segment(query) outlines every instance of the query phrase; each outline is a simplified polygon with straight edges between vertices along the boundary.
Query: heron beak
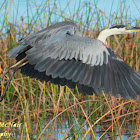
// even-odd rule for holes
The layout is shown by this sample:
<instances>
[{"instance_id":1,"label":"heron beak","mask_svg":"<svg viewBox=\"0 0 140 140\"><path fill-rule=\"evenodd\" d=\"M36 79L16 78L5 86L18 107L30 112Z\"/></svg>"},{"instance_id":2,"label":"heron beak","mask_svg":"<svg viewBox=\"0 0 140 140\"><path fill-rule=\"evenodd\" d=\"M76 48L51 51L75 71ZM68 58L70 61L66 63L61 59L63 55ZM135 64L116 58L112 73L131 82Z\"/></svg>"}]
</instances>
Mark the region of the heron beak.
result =
<instances>
[{"instance_id":1,"label":"heron beak","mask_svg":"<svg viewBox=\"0 0 140 140\"><path fill-rule=\"evenodd\" d=\"M134 32L139 32L140 31L140 27L133 27L130 29L128 29Z\"/></svg>"}]
</instances>

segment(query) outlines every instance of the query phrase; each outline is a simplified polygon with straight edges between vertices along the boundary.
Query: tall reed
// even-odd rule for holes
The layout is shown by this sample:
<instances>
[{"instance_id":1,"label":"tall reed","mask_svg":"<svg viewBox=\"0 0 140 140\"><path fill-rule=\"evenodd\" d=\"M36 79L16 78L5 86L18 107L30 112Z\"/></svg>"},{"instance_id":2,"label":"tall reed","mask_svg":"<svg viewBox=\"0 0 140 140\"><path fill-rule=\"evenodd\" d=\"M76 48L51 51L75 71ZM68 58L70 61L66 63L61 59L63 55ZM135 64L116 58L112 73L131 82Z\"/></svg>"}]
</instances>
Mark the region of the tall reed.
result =
<instances>
[{"instance_id":1,"label":"tall reed","mask_svg":"<svg viewBox=\"0 0 140 140\"><path fill-rule=\"evenodd\" d=\"M98 96L94 94L92 96L80 94L77 89L70 89L67 87L61 87L58 85L51 84L50 82L47 83L24 76L17 71L10 84L5 99L1 102L0 111L0 122L8 123L6 122L22 123L20 128L12 127L0 127L0 135L5 132L11 133L11 139L63 139L105 139L109 138L115 140L116 138L123 139L124 135L128 135L130 139L138 139L140 130L140 105L139 101L130 100L126 100L120 97L118 99L109 95ZM117 9L116 13L110 13L109 18L106 13L97 7L98 1L90 2L84 2L80 0L77 3L73 1L67 1L65 8L62 8L61 0L57 1L55 0L51 1L49 0L43 1L38 5L37 1L26 1L27 6L24 15L19 15L21 1L10 1L4 0L0 7L0 63L0 76L4 72L5 68L15 63L15 58L10 59L6 56L9 50L17 46L19 40L52 24L60 21L69 20L76 22L83 36L89 36L93 38L96 38L101 30L116 24L127 24L127 21L140 26L139 20L131 19L127 16L127 10L125 10L125 4L120 8ZM121 58L137 71L140 71L140 33L129 35L115 35L108 38L108 46L121 56ZM11 70L1 82L1 91L3 91L11 73ZM14 13L12 9L9 5L13 5Z\"/></svg>"}]
</instances>

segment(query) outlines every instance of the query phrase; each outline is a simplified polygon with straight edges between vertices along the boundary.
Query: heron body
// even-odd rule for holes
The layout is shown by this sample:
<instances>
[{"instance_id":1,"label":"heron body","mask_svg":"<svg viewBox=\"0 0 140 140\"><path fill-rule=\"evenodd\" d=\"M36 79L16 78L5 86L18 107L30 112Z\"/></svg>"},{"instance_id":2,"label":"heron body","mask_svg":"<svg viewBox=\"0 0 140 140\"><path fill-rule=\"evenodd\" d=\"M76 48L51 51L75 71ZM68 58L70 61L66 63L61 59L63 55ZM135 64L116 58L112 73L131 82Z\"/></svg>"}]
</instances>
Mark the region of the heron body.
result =
<instances>
[{"instance_id":1,"label":"heron body","mask_svg":"<svg viewBox=\"0 0 140 140\"><path fill-rule=\"evenodd\" d=\"M140 74L124 62L118 58L114 52L109 48L107 46L106 38L111 35L116 34L130 33L140 31L140 27L130 27L122 25L118 25L102 31L99 35L97 39L93 39L88 37L83 37L80 33L76 24L70 21L65 21L63 22L57 23L51 26L24 38L17 47L13 48L8 54L9 58L16 56L17 63L20 63L13 68L20 68L22 73L32 78L43 80L47 82L50 81L55 84L66 85L70 88L78 87L79 92L87 94L94 94L92 93L100 94L104 91L117 97L119 94L126 99L130 98L137 99L137 95L140 95Z\"/></svg>"}]
</instances>

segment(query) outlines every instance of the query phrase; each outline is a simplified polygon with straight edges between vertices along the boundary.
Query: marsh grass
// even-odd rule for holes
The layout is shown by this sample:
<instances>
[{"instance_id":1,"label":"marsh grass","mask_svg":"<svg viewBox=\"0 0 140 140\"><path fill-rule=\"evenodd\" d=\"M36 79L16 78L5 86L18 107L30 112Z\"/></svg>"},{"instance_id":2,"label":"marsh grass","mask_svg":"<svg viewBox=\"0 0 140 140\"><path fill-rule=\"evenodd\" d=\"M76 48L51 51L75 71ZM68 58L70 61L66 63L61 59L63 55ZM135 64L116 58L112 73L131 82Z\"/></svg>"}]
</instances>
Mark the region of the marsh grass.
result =
<instances>
[{"instance_id":1,"label":"marsh grass","mask_svg":"<svg viewBox=\"0 0 140 140\"><path fill-rule=\"evenodd\" d=\"M19 69L15 74L9 86L5 99L1 102L0 111L0 122L9 123L7 122L22 123L21 127L0 127L0 134L4 132L11 133L11 139L77 139L113 139L111 140L120 139L124 139L121 137L128 136L127 139L138 139L140 136L140 105L139 101L130 100L126 100L120 97L118 99L112 96L104 94L101 97L94 94L91 96L80 94L77 89L70 89L67 87L62 87L61 86L43 82L21 75ZM128 19L126 10L124 5L114 13L110 13L109 17L96 6L96 2L92 3L85 3L79 0L78 8L74 2L74 11L71 10L71 2L68 0L66 7L62 10L60 0L59 2L54 0L53 3L48 0L42 2L40 6L37 5L36 1L32 1L35 8L35 14L30 6L31 3L27 1L27 7L26 15L24 18L18 13L19 9L20 1L17 2L16 13L12 17L8 4L14 1L4 1L0 8L1 15L0 26L1 24L0 33L0 76L4 72L5 68L15 63L15 58L8 59L7 54L11 48L16 47L20 39L54 23L64 20L71 20L77 23L80 31L82 32L83 36L89 36L93 38L96 38L102 29L115 24L127 24ZM108 38L108 46L118 53L123 60L136 70L140 72L140 47L140 33L130 35L115 35ZM1 93L3 91L11 73L11 70L1 82ZM140 26L140 22L135 19L131 19L131 22ZM8 19L9 15L12 19L12 22ZM19 16L20 16L20 20L18 20Z\"/></svg>"}]
</instances>

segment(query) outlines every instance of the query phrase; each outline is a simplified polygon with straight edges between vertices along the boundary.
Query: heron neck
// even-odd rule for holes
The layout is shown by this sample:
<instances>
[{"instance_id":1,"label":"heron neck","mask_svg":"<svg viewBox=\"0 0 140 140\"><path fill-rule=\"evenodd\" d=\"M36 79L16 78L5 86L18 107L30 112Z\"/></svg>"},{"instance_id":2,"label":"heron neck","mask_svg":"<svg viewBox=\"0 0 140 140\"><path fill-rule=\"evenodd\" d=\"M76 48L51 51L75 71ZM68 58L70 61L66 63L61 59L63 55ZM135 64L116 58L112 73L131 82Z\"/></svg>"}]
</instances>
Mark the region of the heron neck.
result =
<instances>
[{"instance_id":1,"label":"heron neck","mask_svg":"<svg viewBox=\"0 0 140 140\"><path fill-rule=\"evenodd\" d=\"M104 29L106 30L101 31L98 37L96 38L98 39L107 45L107 40L106 42L107 37L110 37L108 36L115 34L113 33L112 32L112 31L108 29Z\"/></svg>"}]
</instances>

